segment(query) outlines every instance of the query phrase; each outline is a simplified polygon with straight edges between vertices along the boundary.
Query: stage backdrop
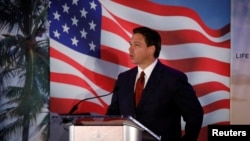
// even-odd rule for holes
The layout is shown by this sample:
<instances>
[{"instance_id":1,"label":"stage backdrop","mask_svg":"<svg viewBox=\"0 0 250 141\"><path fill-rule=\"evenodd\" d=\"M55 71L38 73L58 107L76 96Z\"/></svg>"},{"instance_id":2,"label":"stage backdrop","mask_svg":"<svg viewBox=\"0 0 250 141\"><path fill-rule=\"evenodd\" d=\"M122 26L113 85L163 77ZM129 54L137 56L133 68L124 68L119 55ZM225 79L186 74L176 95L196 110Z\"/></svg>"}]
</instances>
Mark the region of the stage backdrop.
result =
<instances>
[{"instance_id":1,"label":"stage backdrop","mask_svg":"<svg viewBox=\"0 0 250 141\"><path fill-rule=\"evenodd\" d=\"M162 40L162 51L160 55L160 59L163 63L176 68L186 73L191 83L195 89L205 112L203 125L199 140L202 141L207 141L207 125L212 124L230 124L230 118L230 57L230 1L226 0L217 0L203 1L195 0L191 2L170 0L166 2L157 0L153 1L134 1L116 0L112 1L106 0L89 0L79 1L57 0L51 1L49 18L50 18L50 90L50 111L54 114L67 114L74 105L81 100L86 98L99 96L111 92L118 74L134 66L130 61L128 55L129 41L132 29L138 26L146 26L155 29L161 34ZM100 114L104 114L108 105L109 105L111 96L88 100L81 103L75 114L85 113ZM59 130L53 128L51 135L56 134L62 140L67 138L58 135ZM51 137L53 141L57 137Z\"/></svg>"},{"instance_id":2,"label":"stage backdrop","mask_svg":"<svg viewBox=\"0 0 250 141\"><path fill-rule=\"evenodd\" d=\"M232 1L232 10L231 14L232 20L232 24L231 28L232 30L232 45L231 66L232 64L231 71L231 106L230 110L231 112L230 120L231 124L250 124L250 114L249 110L250 104L250 76L249 69L250 71L250 39L249 41L250 33L250 1L242 0L238 0L236 1Z\"/></svg>"}]
</instances>

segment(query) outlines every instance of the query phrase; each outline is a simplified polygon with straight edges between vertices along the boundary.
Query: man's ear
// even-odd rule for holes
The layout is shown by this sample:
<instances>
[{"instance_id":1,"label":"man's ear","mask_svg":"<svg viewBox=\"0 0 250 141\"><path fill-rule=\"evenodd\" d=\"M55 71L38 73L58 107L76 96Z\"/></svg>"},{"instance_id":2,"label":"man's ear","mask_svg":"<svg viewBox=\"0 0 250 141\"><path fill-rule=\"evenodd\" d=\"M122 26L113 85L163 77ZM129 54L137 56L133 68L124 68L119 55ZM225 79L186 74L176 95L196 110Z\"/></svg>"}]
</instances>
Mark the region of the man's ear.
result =
<instances>
[{"instance_id":1,"label":"man's ear","mask_svg":"<svg viewBox=\"0 0 250 141\"><path fill-rule=\"evenodd\" d=\"M154 54L155 50L156 49L154 45L152 45L148 48L150 51L151 52Z\"/></svg>"}]
</instances>

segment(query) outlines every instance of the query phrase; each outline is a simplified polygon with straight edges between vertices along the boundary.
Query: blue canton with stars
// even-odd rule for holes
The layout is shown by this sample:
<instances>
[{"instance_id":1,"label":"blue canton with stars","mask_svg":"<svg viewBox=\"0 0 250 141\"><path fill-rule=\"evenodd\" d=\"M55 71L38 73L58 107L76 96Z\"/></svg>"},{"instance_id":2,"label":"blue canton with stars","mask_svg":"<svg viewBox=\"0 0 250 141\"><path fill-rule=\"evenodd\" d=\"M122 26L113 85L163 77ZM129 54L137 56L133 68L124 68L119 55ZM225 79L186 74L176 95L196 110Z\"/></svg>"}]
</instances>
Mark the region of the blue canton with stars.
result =
<instances>
[{"instance_id":1,"label":"blue canton with stars","mask_svg":"<svg viewBox=\"0 0 250 141\"><path fill-rule=\"evenodd\" d=\"M50 38L51 38L79 52L92 56L100 58L100 50L101 16L101 6L99 2L95 0L51 0L50 3L49 19L50 23Z\"/></svg>"}]
</instances>

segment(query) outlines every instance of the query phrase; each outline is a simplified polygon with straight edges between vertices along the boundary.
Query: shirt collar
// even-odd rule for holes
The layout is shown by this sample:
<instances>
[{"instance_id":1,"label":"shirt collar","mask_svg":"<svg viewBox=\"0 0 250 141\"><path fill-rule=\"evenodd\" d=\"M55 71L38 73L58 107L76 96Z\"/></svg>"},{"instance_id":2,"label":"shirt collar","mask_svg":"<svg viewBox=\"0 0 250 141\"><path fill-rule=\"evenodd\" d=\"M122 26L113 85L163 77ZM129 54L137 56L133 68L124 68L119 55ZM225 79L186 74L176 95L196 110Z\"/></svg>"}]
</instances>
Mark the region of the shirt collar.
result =
<instances>
[{"instance_id":1,"label":"shirt collar","mask_svg":"<svg viewBox=\"0 0 250 141\"><path fill-rule=\"evenodd\" d=\"M137 77L139 77L139 74L142 72L140 71L144 71L146 79L148 79L152 72L157 62L157 59L155 59L155 61L146 68L143 70L139 67L138 68L138 73Z\"/></svg>"}]
</instances>

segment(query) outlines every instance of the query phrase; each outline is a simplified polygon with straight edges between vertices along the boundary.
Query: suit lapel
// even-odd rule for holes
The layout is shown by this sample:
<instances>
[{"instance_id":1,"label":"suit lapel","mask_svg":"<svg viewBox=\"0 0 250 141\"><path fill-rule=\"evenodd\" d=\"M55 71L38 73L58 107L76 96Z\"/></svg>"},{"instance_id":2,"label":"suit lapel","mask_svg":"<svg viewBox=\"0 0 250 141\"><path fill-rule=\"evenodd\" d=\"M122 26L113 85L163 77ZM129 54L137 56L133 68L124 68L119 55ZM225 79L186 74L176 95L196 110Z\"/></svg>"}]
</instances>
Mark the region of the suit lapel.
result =
<instances>
[{"instance_id":1,"label":"suit lapel","mask_svg":"<svg viewBox=\"0 0 250 141\"><path fill-rule=\"evenodd\" d=\"M132 69L132 70L129 77L130 79L129 78L129 82L128 84L124 84L124 85L128 85L128 88L130 88L129 91L129 95L128 93L130 106L133 111L134 114L135 101L134 90L135 81L138 69L135 67L135 69Z\"/></svg>"}]
</instances>

